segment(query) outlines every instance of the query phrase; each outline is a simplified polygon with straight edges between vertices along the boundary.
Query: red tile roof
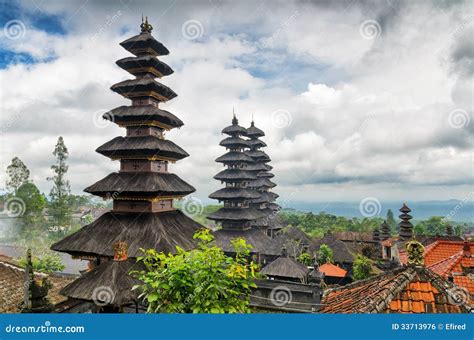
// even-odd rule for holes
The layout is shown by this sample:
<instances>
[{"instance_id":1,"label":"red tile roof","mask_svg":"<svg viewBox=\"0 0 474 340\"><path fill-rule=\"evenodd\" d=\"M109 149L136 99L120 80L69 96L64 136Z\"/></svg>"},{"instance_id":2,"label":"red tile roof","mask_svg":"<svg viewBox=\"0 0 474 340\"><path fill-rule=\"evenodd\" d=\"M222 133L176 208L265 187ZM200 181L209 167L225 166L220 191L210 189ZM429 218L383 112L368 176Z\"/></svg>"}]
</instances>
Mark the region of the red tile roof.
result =
<instances>
[{"instance_id":1,"label":"red tile roof","mask_svg":"<svg viewBox=\"0 0 474 340\"><path fill-rule=\"evenodd\" d=\"M399 268L377 276L338 288L332 289L325 292L322 301L323 306L321 310L322 313L465 313L472 311L470 294L461 294L463 300L454 302L453 297L458 295L458 287L425 267L406 266L408 267Z\"/></svg>"},{"instance_id":2,"label":"red tile roof","mask_svg":"<svg viewBox=\"0 0 474 340\"><path fill-rule=\"evenodd\" d=\"M328 277L342 277L340 278L346 277L347 273L347 271L341 268L340 267L330 263L327 263L320 266L319 269L322 272Z\"/></svg>"},{"instance_id":3,"label":"red tile roof","mask_svg":"<svg viewBox=\"0 0 474 340\"><path fill-rule=\"evenodd\" d=\"M474 295L474 280L470 277L466 275L457 275L453 277L453 282L457 285L465 288L468 290L470 294Z\"/></svg>"}]
</instances>

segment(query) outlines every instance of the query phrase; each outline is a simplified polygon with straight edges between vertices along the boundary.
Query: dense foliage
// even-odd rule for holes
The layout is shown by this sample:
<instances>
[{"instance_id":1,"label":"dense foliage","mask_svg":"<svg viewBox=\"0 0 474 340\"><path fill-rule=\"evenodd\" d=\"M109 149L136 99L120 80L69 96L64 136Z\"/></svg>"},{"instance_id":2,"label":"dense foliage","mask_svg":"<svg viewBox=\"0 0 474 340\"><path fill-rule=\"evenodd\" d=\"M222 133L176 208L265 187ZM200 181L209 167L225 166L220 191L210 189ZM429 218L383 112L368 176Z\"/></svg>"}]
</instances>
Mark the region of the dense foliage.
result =
<instances>
[{"instance_id":1,"label":"dense foliage","mask_svg":"<svg viewBox=\"0 0 474 340\"><path fill-rule=\"evenodd\" d=\"M331 248L327 245L326 244L322 244L316 254L317 262L320 264L318 265L322 265L326 263L332 263L333 259L333 252Z\"/></svg>"},{"instance_id":2,"label":"dense foliage","mask_svg":"<svg viewBox=\"0 0 474 340\"><path fill-rule=\"evenodd\" d=\"M354 281L361 280L368 278L372 275L372 262L368 258L364 256L359 254L355 260L353 264L353 277Z\"/></svg>"},{"instance_id":3,"label":"dense foliage","mask_svg":"<svg viewBox=\"0 0 474 340\"><path fill-rule=\"evenodd\" d=\"M227 256L214 242L214 238L207 229L203 229L194 236L198 241L198 247L190 252L177 247L176 254L169 254L159 253L152 249L146 250L143 257L139 257L138 261L145 265L146 270L131 273L145 283L134 288L141 291L140 296L148 306L148 313L249 313L249 296L251 287L256 287L252 280L255 276L256 265L248 259L251 247L242 239L235 239L232 243L236 254L235 258Z\"/></svg>"}]
</instances>

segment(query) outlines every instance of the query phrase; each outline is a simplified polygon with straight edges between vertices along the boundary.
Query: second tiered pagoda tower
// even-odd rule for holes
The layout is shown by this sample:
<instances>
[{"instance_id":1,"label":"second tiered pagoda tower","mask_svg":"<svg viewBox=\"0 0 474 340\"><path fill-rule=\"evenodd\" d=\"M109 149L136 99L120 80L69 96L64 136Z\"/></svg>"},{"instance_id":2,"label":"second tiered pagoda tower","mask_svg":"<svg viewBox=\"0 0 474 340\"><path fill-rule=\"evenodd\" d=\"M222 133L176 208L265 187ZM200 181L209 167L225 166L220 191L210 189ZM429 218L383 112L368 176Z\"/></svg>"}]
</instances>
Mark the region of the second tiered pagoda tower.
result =
<instances>
[{"instance_id":1,"label":"second tiered pagoda tower","mask_svg":"<svg viewBox=\"0 0 474 340\"><path fill-rule=\"evenodd\" d=\"M280 251L273 240L265 235L257 228L253 227L256 220L261 220L267 216L264 212L252 206L252 201L261 198L261 194L256 190L250 187L250 183L259 179L256 171L257 167L263 170L268 169L262 164L257 164L251 156L246 153L245 149L250 147L249 142L241 137L248 132L245 128L239 125L237 119L234 114L231 125L221 131L229 136L221 141L220 145L225 147L229 151L217 158L216 162L223 163L226 169L218 173L214 178L225 183L225 187L209 195L209 197L224 203L223 207L207 218L214 221L223 228L215 232L216 243L228 253L232 253L231 240L238 237L244 237L253 247L253 253L264 256L261 260L265 261L265 256L280 255Z\"/></svg>"},{"instance_id":2,"label":"second tiered pagoda tower","mask_svg":"<svg viewBox=\"0 0 474 340\"><path fill-rule=\"evenodd\" d=\"M117 61L117 65L135 76L135 79L123 81L112 86L111 89L131 101L131 105L118 107L105 114L105 118L126 129L126 135L115 138L99 147L96 151L109 158L120 162L120 170L109 175L84 190L89 193L107 199L113 199L113 209L78 231L53 245L52 250L68 253L77 258L90 260L96 267L65 289L65 295L77 299L95 301L94 288L98 284L110 288L109 295L113 297L107 304L120 308L128 303L133 295L129 292L135 282L128 277L129 269L133 267L134 259L140 255L140 248L153 249L167 253L176 251L176 246L189 250L195 247L194 234L202 226L176 209L173 204L175 199L179 199L195 191L193 187L174 174L169 172L169 165L188 156L182 148L165 138L166 131L182 126L183 122L170 112L160 109L159 105L177 96L175 92L155 79L172 74L173 70L157 58L170 52L151 35L152 27L147 21L141 24L141 33L121 43L121 46L134 55Z\"/></svg>"}]
</instances>

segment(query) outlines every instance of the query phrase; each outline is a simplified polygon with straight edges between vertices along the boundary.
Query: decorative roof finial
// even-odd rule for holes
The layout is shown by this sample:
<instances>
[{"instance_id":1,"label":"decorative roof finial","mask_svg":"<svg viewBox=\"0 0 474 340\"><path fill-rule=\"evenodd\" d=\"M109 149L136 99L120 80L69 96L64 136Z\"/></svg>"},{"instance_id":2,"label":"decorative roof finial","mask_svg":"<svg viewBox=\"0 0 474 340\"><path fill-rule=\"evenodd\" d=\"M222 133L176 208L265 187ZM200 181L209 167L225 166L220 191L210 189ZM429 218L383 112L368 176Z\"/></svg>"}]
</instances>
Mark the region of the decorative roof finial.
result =
<instances>
[{"instance_id":1,"label":"decorative roof finial","mask_svg":"<svg viewBox=\"0 0 474 340\"><path fill-rule=\"evenodd\" d=\"M406 249L408 257L408 264L421 266L424 265L424 255L425 247L419 242L415 240L412 240L406 243Z\"/></svg>"},{"instance_id":2,"label":"decorative roof finial","mask_svg":"<svg viewBox=\"0 0 474 340\"><path fill-rule=\"evenodd\" d=\"M152 25L148 23L148 19L147 15L145 18L145 22L143 22L143 13L142 15L142 22L140 26L141 28L141 33L151 33L151 32L153 29Z\"/></svg>"},{"instance_id":3,"label":"decorative roof finial","mask_svg":"<svg viewBox=\"0 0 474 340\"><path fill-rule=\"evenodd\" d=\"M238 125L238 121L236 117L234 107L233 108L233 114L232 125Z\"/></svg>"},{"instance_id":4,"label":"decorative roof finial","mask_svg":"<svg viewBox=\"0 0 474 340\"><path fill-rule=\"evenodd\" d=\"M252 117L251 126L254 126L254 113L252 113Z\"/></svg>"}]
</instances>

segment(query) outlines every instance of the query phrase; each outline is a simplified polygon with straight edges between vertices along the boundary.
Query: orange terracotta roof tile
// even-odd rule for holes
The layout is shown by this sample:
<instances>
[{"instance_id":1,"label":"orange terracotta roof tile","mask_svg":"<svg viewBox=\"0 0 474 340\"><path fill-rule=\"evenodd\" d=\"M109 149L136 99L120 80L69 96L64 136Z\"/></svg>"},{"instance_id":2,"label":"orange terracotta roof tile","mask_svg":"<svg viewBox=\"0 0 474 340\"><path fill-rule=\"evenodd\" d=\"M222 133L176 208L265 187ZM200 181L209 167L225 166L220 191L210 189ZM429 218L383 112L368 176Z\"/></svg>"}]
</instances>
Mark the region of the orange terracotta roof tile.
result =
<instances>
[{"instance_id":1,"label":"orange terracotta roof tile","mask_svg":"<svg viewBox=\"0 0 474 340\"><path fill-rule=\"evenodd\" d=\"M469 292L470 294L474 294L474 280L467 276L461 275L457 275L453 277L453 282L457 285L461 287L466 288Z\"/></svg>"},{"instance_id":2,"label":"orange terracotta roof tile","mask_svg":"<svg viewBox=\"0 0 474 340\"><path fill-rule=\"evenodd\" d=\"M393 270L369 279L360 281L341 287L326 291L322 300L321 313L464 313L472 311L471 301L459 303L453 302L450 290L455 288L454 284L424 267L407 266Z\"/></svg>"},{"instance_id":3,"label":"orange terracotta roof tile","mask_svg":"<svg viewBox=\"0 0 474 340\"><path fill-rule=\"evenodd\" d=\"M347 271L341 268L340 267L330 263L322 264L319 268L320 271L326 275L324 276L337 277L346 277L347 273Z\"/></svg>"}]
</instances>

